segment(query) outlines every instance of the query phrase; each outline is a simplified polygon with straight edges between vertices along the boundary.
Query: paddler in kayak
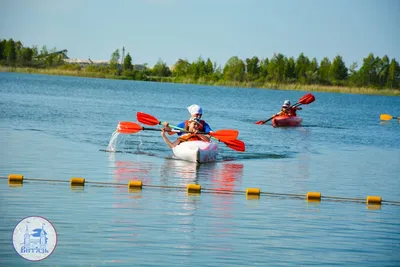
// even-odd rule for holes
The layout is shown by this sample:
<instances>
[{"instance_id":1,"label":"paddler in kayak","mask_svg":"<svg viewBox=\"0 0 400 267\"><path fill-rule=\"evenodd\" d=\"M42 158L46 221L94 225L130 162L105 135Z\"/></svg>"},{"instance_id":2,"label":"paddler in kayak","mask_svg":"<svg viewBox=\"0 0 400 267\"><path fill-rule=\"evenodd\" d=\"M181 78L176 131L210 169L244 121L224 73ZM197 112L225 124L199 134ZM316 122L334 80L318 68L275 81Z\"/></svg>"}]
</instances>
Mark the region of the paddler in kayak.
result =
<instances>
[{"instance_id":1,"label":"paddler in kayak","mask_svg":"<svg viewBox=\"0 0 400 267\"><path fill-rule=\"evenodd\" d=\"M291 104L289 100L285 100L282 106L280 113L280 115L293 116L297 116L296 111L298 110L302 110L302 108L301 107L293 106L291 108L290 104Z\"/></svg>"},{"instance_id":2,"label":"paddler in kayak","mask_svg":"<svg viewBox=\"0 0 400 267\"><path fill-rule=\"evenodd\" d=\"M167 127L162 128L161 131L161 135L164 140L169 147L172 148L178 145L183 142L190 141L201 141L210 142L210 138L206 135L200 134L198 134L202 125L199 119L197 118L191 118L188 122L188 131L192 132L190 133L185 133L178 137L178 139L173 142L170 141L166 135L167 130L168 131Z\"/></svg>"},{"instance_id":3,"label":"paddler in kayak","mask_svg":"<svg viewBox=\"0 0 400 267\"><path fill-rule=\"evenodd\" d=\"M197 131L206 132L212 132L212 130L208 123L201 119L202 117L202 109L199 105L195 104L194 104L188 107L187 108L190 114L190 119L182 122L177 125L177 127L178 127L185 130L189 130L189 121L194 119L197 118L200 122L199 130ZM172 129L169 126L169 122L164 122L163 124L166 130L169 131ZM179 136L183 135L181 134L183 133L178 133ZM174 133L169 133L172 134Z\"/></svg>"}]
</instances>

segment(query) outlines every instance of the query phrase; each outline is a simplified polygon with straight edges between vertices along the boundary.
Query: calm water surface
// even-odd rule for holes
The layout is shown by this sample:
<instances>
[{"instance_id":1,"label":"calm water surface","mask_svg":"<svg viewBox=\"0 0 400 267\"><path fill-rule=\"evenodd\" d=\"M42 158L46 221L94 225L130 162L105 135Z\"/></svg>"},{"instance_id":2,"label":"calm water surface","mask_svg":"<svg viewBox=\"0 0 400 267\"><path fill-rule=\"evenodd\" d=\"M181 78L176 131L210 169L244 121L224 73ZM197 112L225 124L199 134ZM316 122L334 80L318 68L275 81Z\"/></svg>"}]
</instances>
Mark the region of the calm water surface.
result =
<instances>
[{"instance_id":1,"label":"calm water surface","mask_svg":"<svg viewBox=\"0 0 400 267\"><path fill-rule=\"evenodd\" d=\"M12 231L18 222L28 216L42 216L53 222L58 234L58 243L53 255L36 264L43 266L306 266L400 266L400 205L385 203L379 208L372 208L360 202L323 199L320 203L308 203L302 198L287 197L281 194L305 194L309 191L319 191L324 196L364 199L369 195L377 195L388 201L400 201L400 145L399 138L400 124L394 120L383 123L378 120L381 112L400 117L400 97L315 93L316 101L297 113L303 118L302 128L272 128L270 124L256 125L256 121L266 119L277 112L286 98L294 103L307 92L234 88L124 81L7 73L0 73L0 143L1 147L0 176L5 178L11 173L21 173L27 178L69 181L71 177L83 177L89 182L127 183L133 179L142 180L145 186L141 192L131 192L126 187L85 185L84 189L70 188L68 183L26 180L21 188L8 186L7 179L0 179L0 237L0 266L22 266L34 264L21 258L14 250L11 239ZM220 154L216 163L199 165L171 159L171 152L156 131L142 131L133 135L118 135L113 144L114 152L107 152L111 137L119 121L136 121L136 111L146 112L162 120L176 124L189 117L186 107L194 103L201 105L204 111L203 118L215 129L239 129L241 138L246 144L246 153L237 152L220 143ZM262 195L260 199L249 201L243 193L219 194L203 192L199 195L188 195L183 188L190 183L200 183L202 188L241 191L251 186L277 195Z\"/></svg>"}]
</instances>

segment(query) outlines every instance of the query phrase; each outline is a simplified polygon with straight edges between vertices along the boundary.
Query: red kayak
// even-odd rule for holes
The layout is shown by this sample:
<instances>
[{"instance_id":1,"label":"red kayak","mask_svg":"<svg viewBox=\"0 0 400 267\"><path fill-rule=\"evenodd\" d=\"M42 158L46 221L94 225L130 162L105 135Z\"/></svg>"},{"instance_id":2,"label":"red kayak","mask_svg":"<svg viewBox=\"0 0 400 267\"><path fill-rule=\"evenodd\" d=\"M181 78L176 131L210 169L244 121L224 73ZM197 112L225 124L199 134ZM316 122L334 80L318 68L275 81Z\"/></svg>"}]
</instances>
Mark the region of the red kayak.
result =
<instances>
[{"instance_id":1,"label":"red kayak","mask_svg":"<svg viewBox=\"0 0 400 267\"><path fill-rule=\"evenodd\" d=\"M275 127L280 127L291 126L291 127L300 125L303 119L297 116L289 116L285 115L283 116L277 116L272 119L272 126Z\"/></svg>"}]
</instances>

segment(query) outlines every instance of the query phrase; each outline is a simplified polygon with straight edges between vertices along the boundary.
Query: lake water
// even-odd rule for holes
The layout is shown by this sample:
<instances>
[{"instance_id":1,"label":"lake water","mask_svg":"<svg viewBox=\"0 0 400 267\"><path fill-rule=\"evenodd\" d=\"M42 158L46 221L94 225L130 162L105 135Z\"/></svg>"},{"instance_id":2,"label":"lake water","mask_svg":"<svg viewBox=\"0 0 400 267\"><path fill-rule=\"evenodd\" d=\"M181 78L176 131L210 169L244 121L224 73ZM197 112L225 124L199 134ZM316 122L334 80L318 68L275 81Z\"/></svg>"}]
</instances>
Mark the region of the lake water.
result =
<instances>
[{"instance_id":1,"label":"lake water","mask_svg":"<svg viewBox=\"0 0 400 267\"><path fill-rule=\"evenodd\" d=\"M0 177L1 218L0 231L0 266L23 266L33 264L20 257L14 249L11 237L17 223L27 216L42 216L52 222L58 234L58 242L53 254L38 264L42 266L307 266L400 266L400 124L395 120L380 123L379 116L382 112L400 117L400 97L340 94L315 92L315 101L297 113L303 118L302 126L293 128L273 128L270 123L257 126L256 121L267 119L277 112L285 99L296 102L307 92L219 87L6 73L0 73L0 144L1 148ZM240 131L239 139L245 142L247 151L240 153L219 142L220 154L216 163L199 165L171 159L171 152L157 131L143 131L130 135L118 135L113 144L114 152L106 152L119 121L137 121L136 114L139 110L175 125L189 117L186 107L195 103L203 106L203 117L213 129L236 129ZM125 186L110 186L97 183L116 183L125 185L131 180L141 180L144 185L142 191L132 192ZM68 184L46 180L68 181L73 177L84 177L88 183L82 189L72 188ZM22 187L8 186L7 178L10 173L24 174L25 180ZM251 186L272 194L262 194L259 199L247 199L243 191ZM188 195L185 190L186 184L199 183L204 191L199 195ZM307 202L304 197L308 191L322 192L322 200L318 203ZM368 196L382 196L383 206L368 206L362 201ZM237 193L218 194L207 189L217 189Z\"/></svg>"}]
</instances>

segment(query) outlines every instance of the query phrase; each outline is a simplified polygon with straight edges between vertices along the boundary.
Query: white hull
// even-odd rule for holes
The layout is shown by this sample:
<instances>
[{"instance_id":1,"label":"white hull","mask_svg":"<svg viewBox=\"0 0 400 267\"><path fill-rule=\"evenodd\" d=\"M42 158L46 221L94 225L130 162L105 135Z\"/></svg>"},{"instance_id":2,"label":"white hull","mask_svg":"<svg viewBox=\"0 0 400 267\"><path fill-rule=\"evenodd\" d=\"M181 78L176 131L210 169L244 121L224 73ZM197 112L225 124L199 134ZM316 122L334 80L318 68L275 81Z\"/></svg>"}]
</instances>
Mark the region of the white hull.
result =
<instances>
[{"instance_id":1,"label":"white hull","mask_svg":"<svg viewBox=\"0 0 400 267\"><path fill-rule=\"evenodd\" d=\"M183 160L187 161L200 163L211 162L215 161L218 154L218 145L212 142L198 141L187 141L175 146L172 150L174 157Z\"/></svg>"}]
</instances>

